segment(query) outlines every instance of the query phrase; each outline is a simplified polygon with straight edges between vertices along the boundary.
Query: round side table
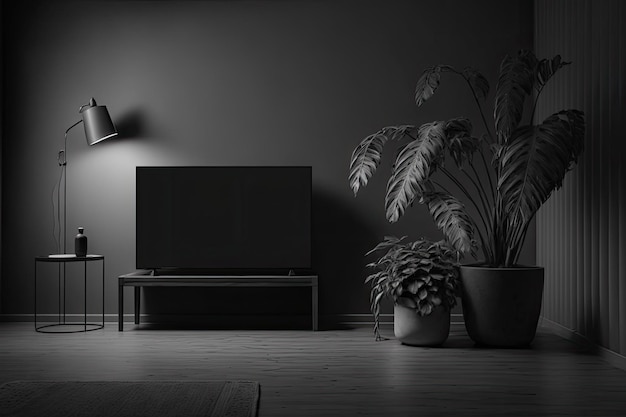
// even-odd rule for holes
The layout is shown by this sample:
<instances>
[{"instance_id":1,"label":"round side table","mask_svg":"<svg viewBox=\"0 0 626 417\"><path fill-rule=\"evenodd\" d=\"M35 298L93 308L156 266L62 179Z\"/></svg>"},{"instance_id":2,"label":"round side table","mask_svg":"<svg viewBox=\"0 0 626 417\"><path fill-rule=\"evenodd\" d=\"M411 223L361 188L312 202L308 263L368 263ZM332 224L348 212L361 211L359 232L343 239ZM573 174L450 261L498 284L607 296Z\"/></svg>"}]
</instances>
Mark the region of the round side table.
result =
<instances>
[{"instance_id":1,"label":"round side table","mask_svg":"<svg viewBox=\"0 0 626 417\"><path fill-rule=\"evenodd\" d=\"M39 256L35 257L35 304L34 313L35 331L43 333L68 333L85 332L104 328L104 290L105 264L103 255L90 255L82 257L78 257L74 255L61 255ZM61 265L62 272L59 276L59 304L58 321L54 323L42 325L38 325L37 318L37 297L38 263L55 263ZM84 272L83 276L84 282L83 319L82 323L66 323L65 300L65 292L66 264L76 262L82 262L84 266ZM102 261L102 323L87 323L87 262ZM63 297L61 297L61 278L63 279ZM61 310L61 303L64 309Z\"/></svg>"}]
</instances>

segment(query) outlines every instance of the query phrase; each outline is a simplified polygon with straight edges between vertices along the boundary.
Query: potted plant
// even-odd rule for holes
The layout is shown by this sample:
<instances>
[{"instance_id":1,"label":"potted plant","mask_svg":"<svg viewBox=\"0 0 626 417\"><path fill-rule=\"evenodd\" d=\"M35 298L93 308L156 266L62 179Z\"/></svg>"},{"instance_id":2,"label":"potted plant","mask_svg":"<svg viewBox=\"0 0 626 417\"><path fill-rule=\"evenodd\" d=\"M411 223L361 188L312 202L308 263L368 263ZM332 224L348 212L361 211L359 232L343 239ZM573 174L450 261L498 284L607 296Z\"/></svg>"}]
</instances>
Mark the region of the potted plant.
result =
<instances>
[{"instance_id":1,"label":"potted plant","mask_svg":"<svg viewBox=\"0 0 626 417\"><path fill-rule=\"evenodd\" d=\"M518 54L503 58L495 93L493 119L489 120L483 106L489 92L489 83L481 73L470 67L460 70L447 65L439 65L426 69L417 82L415 96L417 106L423 105L437 90L442 74L460 77L464 80L479 110L483 132L477 136L470 120L463 117L427 123L420 126L407 125L386 127L364 139L353 152L350 163L349 184L355 194L367 184L379 165L384 145L390 141L409 139L399 150L388 182L385 200L386 218L394 223L414 201L425 204L437 225L453 248L461 253L473 253L478 246L482 252L482 259L474 265L460 267L461 293L465 324L471 338L478 343L497 346L527 345L534 339L543 291L543 267L523 267L518 261L528 228L537 211L555 189L560 187L566 174L576 162L583 149L585 127L583 113L574 109L558 111L542 121L534 121L536 104L544 87L557 71L571 63L562 61L559 55L551 59L537 59L531 51L520 50ZM447 184L440 181L442 177L447 179ZM531 106L524 107L529 98ZM527 122L521 122L527 113Z\"/></svg>"},{"instance_id":2,"label":"potted plant","mask_svg":"<svg viewBox=\"0 0 626 417\"><path fill-rule=\"evenodd\" d=\"M448 246L445 241L432 242L425 239L404 243L406 237L398 238L388 236L366 255L383 252L379 259L367 265L377 271L367 277L365 282L371 284L371 310L375 319L374 330L376 340L382 340L379 329L380 304L384 296L392 299L394 304L394 333L397 339L406 345L431 346L441 345L448 337L450 326L450 311L456 304L457 274L457 252Z\"/></svg>"}]
</instances>

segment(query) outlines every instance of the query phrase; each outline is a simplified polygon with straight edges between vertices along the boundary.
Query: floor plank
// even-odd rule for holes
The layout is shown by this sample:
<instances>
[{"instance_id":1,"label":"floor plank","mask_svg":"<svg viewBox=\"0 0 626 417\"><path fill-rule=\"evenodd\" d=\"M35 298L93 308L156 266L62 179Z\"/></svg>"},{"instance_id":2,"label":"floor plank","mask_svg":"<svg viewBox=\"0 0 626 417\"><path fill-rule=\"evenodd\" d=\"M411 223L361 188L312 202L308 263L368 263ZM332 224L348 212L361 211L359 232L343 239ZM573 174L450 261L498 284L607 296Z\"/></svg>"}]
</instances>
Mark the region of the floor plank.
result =
<instances>
[{"instance_id":1,"label":"floor plank","mask_svg":"<svg viewBox=\"0 0 626 417\"><path fill-rule=\"evenodd\" d=\"M0 323L0 383L16 380L182 380L227 379L258 380L262 386L259 417L282 416L618 416L626 416L626 372L612 366L578 346L544 330L540 331L531 349L488 349L476 347L461 331L453 333L443 348L417 348L403 345L394 340L375 342L370 328L313 332L302 330L199 330L151 329L127 324L125 332L118 332L115 323L108 323L103 330L76 334L39 334L30 323Z\"/></svg>"}]
</instances>

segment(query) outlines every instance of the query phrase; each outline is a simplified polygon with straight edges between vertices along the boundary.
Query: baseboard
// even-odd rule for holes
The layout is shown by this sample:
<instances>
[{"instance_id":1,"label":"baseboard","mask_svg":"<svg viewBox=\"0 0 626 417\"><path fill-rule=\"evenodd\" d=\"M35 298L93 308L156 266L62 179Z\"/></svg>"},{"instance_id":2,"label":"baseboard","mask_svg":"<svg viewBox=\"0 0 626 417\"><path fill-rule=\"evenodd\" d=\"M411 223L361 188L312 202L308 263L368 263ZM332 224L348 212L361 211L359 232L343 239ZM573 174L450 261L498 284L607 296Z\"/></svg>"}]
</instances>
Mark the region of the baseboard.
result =
<instances>
[{"instance_id":1,"label":"baseboard","mask_svg":"<svg viewBox=\"0 0 626 417\"><path fill-rule=\"evenodd\" d=\"M34 314L0 314L0 322L34 322ZM59 318L59 314L37 314L37 322L58 322ZM66 321L71 322L81 322L85 319L83 314L66 314ZM102 313L98 314L87 314L87 322L102 322ZM104 314L105 322L117 322L118 318L118 314ZM133 320L132 315L128 315L128 321Z\"/></svg>"},{"instance_id":2,"label":"baseboard","mask_svg":"<svg viewBox=\"0 0 626 417\"><path fill-rule=\"evenodd\" d=\"M548 329L557 335L581 346L600 357L612 365L623 370L626 370L626 357L618 353L597 344L590 340L585 336L573 329L570 329L562 325L544 317L540 317L540 325Z\"/></svg>"},{"instance_id":3,"label":"baseboard","mask_svg":"<svg viewBox=\"0 0 626 417\"><path fill-rule=\"evenodd\" d=\"M306 328L310 322L310 316L305 315L297 316L278 315L264 316L225 316L189 315L141 314L141 323L155 323L162 322L167 323L187 321L191 323L199 323L203 322L209 324L226 321L230 324L234 321L240 323L257 323L261 321L268 323L280 323L291 322L304 324ZM371 327L374 323L372 314L366 313L354 313L352 314L338 314L320 315L319 320L321 329L347 328L358 327ZM33 314L0 314L0 322L34 322ZM58 322L58 314L38 314L38 322ZM453 329L464 326L462 314L453 314L451 318L451 325ZM380 314L380 326L393 326L393 314ZM81 322L85 317L81 314L66 314L66 320L72 322ZM88 314L86 319L90 322L101 322L102 314ZM105 314L105 323L118 322L118 314ZM134 317L133 313L124 314L124 323L134 323Z\"/></svg>"},{"instance_id":4,"label":"baseboard","mask_svg":"<svg viewBox=\"0 0 626 417\"><path fill-rule=\"evenodd\" d=\"M373 326L374 322L372 314L337 314L335 315L326 315L319 318L324 322L332 322L347 326ZM393 314L386 313L380 315L379 322L381 326L393 326ZM453 313L451 316L451 326L455 327L458 326L464 326L464 323L462 314L457 314Z\"/></svg>"},{"instance_id":5,"label":"baseboard","mask_svg":"<svg viewBox=\"0 0 626 417\"><path fill-rule=\"evenodd\" d=\"M141 314L140 321L142 325L159 325L177 327L192 327L200 329L246 329L300 329L307 330L311 328L311 315L214 315L192 314ZM33 322L35 317L31 314L1 314L0 322ZM37 314L37 323L56 323L60 322L58 314ZM65 323L83 323L85 318L84 314L65 314ZM104 319L105 323L118 324L118 314L105 314ZM102 323L102 314L87 314L87 322ZM134 314L124 314L123 320L126 325L134 325Z\"/></svg>"}]
</instances>

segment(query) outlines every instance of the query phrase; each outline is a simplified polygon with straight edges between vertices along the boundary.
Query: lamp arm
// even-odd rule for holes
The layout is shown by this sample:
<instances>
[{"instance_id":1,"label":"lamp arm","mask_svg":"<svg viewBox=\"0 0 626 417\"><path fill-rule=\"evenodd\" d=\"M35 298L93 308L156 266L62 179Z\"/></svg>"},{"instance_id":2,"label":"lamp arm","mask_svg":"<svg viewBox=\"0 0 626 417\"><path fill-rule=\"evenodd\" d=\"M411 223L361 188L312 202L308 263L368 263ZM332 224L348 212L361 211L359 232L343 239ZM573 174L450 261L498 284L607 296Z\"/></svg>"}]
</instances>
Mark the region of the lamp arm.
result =
<instances>
[{"instance_id":1,"label":"lamp arm","mask_svg":"<svg viewBox=\"0 0 626 417\"><path fill-rule=\"evenodd\" d=\"M66 154L67 144L67 137L70 130L79 124L83 122L83 120L81 119L69 127L65 132L64 142L64 146L63 149L58 152L57 161L58 159L59 166L65 166L67 162Z\"/></svg>"},{"instance_id":2,"label":"lamp arm","mask_svg":"<svg viewBox=\"0 0 626 417\"><path fill-rule=\"evenodd\" d=\"M64 141L64 145L63 149L58 152L57 160L59 165L61 168L63 176L63 228L60 230L63 234L63 254L67 253L67 211L66 207L67 203L67 158L66 154L67 146L67 140L68 134L70 130L78 125L84 121L81 119L69 127L65 132Z\"/></svg>"}]
</instances>

